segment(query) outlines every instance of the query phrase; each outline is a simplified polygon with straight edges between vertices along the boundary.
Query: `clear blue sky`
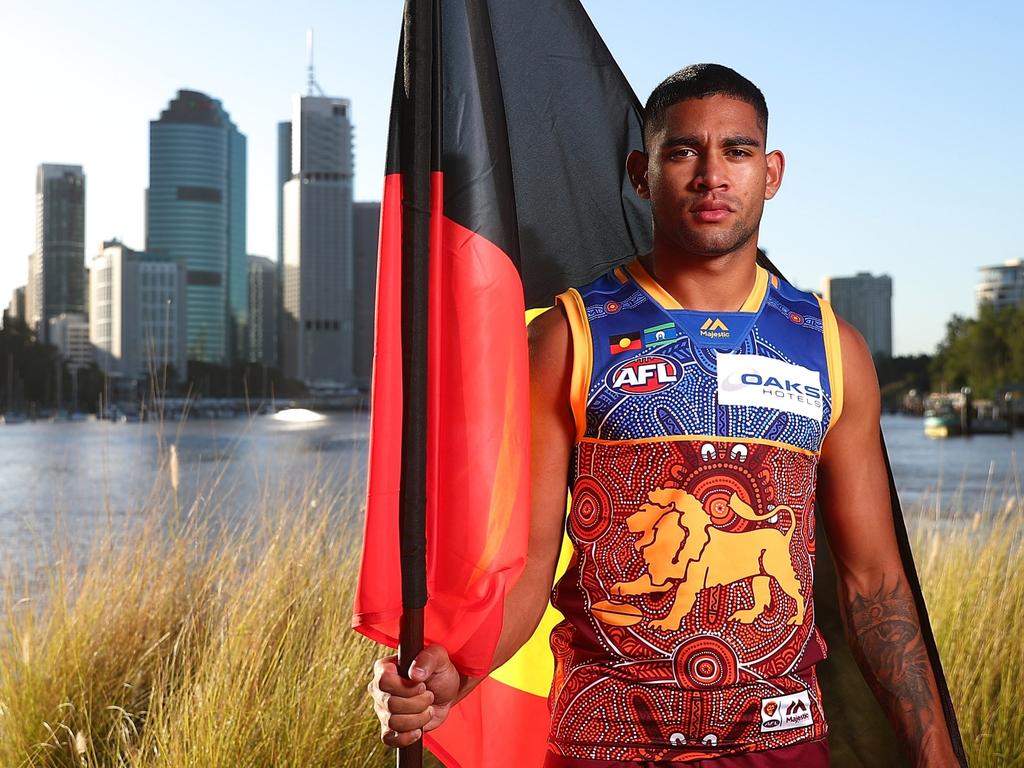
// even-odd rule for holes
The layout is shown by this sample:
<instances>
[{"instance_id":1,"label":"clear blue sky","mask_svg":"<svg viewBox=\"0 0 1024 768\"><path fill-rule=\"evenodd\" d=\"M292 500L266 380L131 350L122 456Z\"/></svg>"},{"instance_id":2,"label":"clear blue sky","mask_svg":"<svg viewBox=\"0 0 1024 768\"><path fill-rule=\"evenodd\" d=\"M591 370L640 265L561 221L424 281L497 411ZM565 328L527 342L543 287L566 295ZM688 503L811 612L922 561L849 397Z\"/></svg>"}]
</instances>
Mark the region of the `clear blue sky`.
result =
<instances>
[{"instance_id":1,"label":"clear blue sky","mask_svg":"<svg viewBox=\"0 0 1024 768\"><path fill-rule=\"evenodd\" d=\"M655 1L583 0L596 25L641 99L665 75L687 63L712 60L733 66L762 87L772 111L769 144L786 152L788 164L782 192L767 208L760 241L796 284L817 289L823 276L861 271L887 272L893 276L896 353L932 351L951 313L971 314L978 266L1024 256L1015 222L1024 212L1024 155L1018 147L1024 126L1023 4L947 2L794 2L717 4ZM305 90L305 28L315 27L317 78L326 93L351 98L356 129L356 198L379 199L390 94L402 5L401 0L318 0L227 2L116 0L95 2L6 0L0 14L0 64L5 105L0 123L0 306L25 279L28 255L34 244L34 173L38 162L82 164L87 175L86 257L115 235L137 249L144 246L144 194L148 173L148 125L180 88L198 89L220 99L249 141L248 238L250 253L275 256L275 123L289 117L292 94Z\"/></svg>"}]
</instances>

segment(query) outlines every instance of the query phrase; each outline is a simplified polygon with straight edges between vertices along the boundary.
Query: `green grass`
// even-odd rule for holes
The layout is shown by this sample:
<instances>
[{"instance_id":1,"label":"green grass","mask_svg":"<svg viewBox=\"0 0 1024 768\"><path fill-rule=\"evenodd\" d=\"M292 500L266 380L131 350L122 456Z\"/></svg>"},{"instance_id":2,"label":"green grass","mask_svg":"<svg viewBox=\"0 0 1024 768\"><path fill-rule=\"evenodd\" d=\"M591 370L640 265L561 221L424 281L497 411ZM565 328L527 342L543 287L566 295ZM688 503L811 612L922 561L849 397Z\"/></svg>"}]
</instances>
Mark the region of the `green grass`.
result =
<instances>
[{"instance_id":1,"label":"green grass","mask_svg":"<svg viewBox=\"0 0 1024 768\"><path fill-rule=\"evenodd\" d=\"M95 545L83 568L76 569L69 539L55 542L63 552L39 579L7 576L0 639L0 766L214 768L338 768L394 765L394 754L380 745L365 689L372 661L382 650L349 630L357 557L351 522L361 503L348 491L325 495L315 474L289 487L264 488L261 509L251 510L244 524L214 528L222 506L209 499L230 499L231 489L215 487L191 509L177 509L169 470L129 531L112 532ZM1021 556L1024 521L1020 506L1011 502L990 523L978 519L951 526L915 525L919 570L973 766L1024 766L1024 711L1015 698L1024 687L1024 567Z\"/></svg>"}]
</instances>

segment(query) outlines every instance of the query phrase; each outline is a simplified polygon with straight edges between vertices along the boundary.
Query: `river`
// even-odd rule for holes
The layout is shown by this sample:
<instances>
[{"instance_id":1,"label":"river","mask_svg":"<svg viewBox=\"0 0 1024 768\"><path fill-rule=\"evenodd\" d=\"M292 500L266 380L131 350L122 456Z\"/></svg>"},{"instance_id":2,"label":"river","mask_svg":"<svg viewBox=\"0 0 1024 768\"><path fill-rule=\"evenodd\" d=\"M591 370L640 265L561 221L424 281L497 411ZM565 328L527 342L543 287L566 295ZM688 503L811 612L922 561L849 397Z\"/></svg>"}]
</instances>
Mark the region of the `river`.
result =
<instances>
[{"instance_id":1,"label":"river","mask_svg":"<svg viewBox=\"0 0 1024 768\"><path fill-rule=\"evenodd\" d=\"M211 508L223 516L243 515L259 508L271 489L295 499L315 484L314 492L325 498L339 493L355 501L339 507L352 517L353 536L359 532L360 499L364 491L368 426L365 413L339 413L309 423L293 423L267 416L207 421L196 419L165 427L154 423L121 424L106 422L0 424L0 564L31 559L32 550L48 543L57 528L83 542L113 523L139 514L156 485L161 447L175 444L179 459L182 506L217 497ZM904 416L885 416L882 425L907 519L993 513L1007 497L1020 495L1017 451L1024 449L1024 434L933 440L923 436L921 420Z\"/></svg>"}]
</instances>

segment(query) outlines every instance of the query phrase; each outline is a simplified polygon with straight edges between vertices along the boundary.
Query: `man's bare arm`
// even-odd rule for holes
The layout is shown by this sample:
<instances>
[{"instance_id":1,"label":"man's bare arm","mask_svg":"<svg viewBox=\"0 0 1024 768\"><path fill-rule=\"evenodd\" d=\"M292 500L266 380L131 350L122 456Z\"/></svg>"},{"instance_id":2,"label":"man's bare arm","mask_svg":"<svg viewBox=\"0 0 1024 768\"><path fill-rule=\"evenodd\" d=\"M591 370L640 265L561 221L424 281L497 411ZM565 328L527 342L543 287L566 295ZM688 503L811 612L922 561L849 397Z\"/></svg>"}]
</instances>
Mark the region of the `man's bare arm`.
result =
<instances>
[{"instance_id":1,"label":"man's bare arm","mask_svg":"<svg viewBox=\"0 0 1024 768\"><path fill-rule=\"evenodd\" d=\"M933 672L921 633L916 607L901 561L893 525L887 473L879 439L880 397L872 359L861 335L848 324L840 321L845 403L841 417L828 434L821 457L819 492L829 542L837 568L840 601L847 638L861 671L894 726L915 766L933 768L959 765L951 746Z\"/></svg>"}]
</instances>

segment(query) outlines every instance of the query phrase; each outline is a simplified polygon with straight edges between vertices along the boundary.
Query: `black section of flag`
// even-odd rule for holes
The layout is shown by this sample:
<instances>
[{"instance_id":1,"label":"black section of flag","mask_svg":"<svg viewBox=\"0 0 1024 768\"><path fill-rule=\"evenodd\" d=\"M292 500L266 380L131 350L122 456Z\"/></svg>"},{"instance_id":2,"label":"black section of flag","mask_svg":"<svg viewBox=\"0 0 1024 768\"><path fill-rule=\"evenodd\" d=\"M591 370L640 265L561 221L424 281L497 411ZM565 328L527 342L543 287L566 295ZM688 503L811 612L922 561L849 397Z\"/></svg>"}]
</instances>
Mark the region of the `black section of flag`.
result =
<instances>
[{"instance_id":1,"label":"black section of flag","mask_svg":"<svg viewBox=\"0 0 1024 768\"><path fill-rule=\"evenodd\" d=\"M571 285L579 285L651 246L648 204L636 196L625 174L625 159L630 149L642 147L640 104L578 1L542 0L526 3L497 0L443 0L443 161L446 216L498 245L517 264L523 281L527 307L551 306L555 295Z\"/></svg>"}]
</instances>

